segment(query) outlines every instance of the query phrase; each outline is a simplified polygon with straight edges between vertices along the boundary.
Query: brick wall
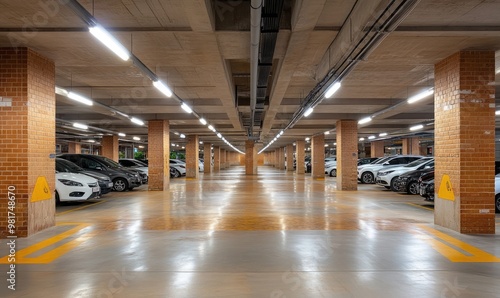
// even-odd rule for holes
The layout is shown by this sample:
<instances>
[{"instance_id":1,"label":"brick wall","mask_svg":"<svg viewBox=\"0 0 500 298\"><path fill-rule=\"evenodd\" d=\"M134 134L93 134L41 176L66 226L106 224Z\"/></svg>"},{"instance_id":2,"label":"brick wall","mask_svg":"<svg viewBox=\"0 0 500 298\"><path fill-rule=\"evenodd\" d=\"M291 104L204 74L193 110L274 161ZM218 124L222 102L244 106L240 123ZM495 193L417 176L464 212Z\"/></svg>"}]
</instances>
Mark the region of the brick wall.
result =
<instances>
[{"instance_id":1,"label":"brick wall","mask_svg":"<svg viewBox=\"0 0 500 298\"><path fill-rule=\"evenodd\" d=\"M214 157L214 172L219 172L221 168L221 151L219 146L215 146L213 147Z\"/></svg>"},{"instance_id":2,"label":"brick wall","mask_svg":"<svg viewBox=\"0 0 500 298\"><path fill-rule=\"evenodd\" d=\"M212 169L211 163L212 159L212 150L211 148L212 144L210 143L205 142L204 145L204 173L211 173Z\"/></svg>"},{"instance_id":3,"label":"brick wall","mask_svg":"<svg viewBox=\"0 0 500 298\"><path fill-rule=\"evenodd\" d=\"M371 142L370 153L370 157L383 157L385 153L384 148L384 141L374 141L376 142Z\"/></svg>"},{"instance_id":4,"label":"brick wall","mask_svg":"<svg viewBox=\"0 0 500 298\"><path fill-rule=\"evenodd\" d=\"M102 155L115 161L118 162L119 158L119 145L118 136L114 135L112 136L103 136L101 143L102 151Z\"/></svg>"},{"instance_id":5,"label":"brick wall","mask_svg":"<svg viewBox=\"0 0 500 298\"><path fill-rule=\"evenodd\" d=\"M337 139L337 190L357 190L357 152L358 148L357 127L357 121L353 120L339 120L336 125Z\"/></svg>"},{"instance_id":6,"label":"brick wall","mask_svg":"<svg viewBox=\"0 0 500 298\"><path fill-rule=\"evenodd\" d=\"M491 51L462 51L447 58L435 65L435 156L436 160L435 183L437 193L444 173L449 176L456 201L435 198L435 223L463 233L485 233L490 234L495 232L494 195L494 171L495 149L494 145L495 129L495 86L491 84L495 79L495 53ZM489 210L486 215L481 210Z\"/></svg>"},{"instance_id":7,"label":"brick wall","mask_svg":"<svg viewBox=\"0 0 500 298\"><path fill-rule=\"evenodd\" d=\"M311 143L312 159L311 158L312 164L312 179L325 179L325 163L324 158L325 160L324 134L320 134L312 137Z\"/></svg>"},{"instance_id":8,"label":"brick wall","mask_svg":"<svg viewBox=\"0 0 500 298\"><path fill-rule=\"evenodd\" d=\"M305 174L305 141L303 140L299 140L297 141L296 142L296 173L299 174Z\"/></svg>"},{"instance_id":9,"label":"brick wall","mask_svg":"<svg viewBox=\"0 0 500 298\"><path fill-rule=\"evenodd\" d=\"M293 165L294 159L294 151L293 144L289 144L288 146L287 144L286 151L287 155L286 164L287 171L294 171Z\"/></svg>"},{"instance_id":10,"label":"brick wall","mask_svg":"<svg viewBox=\"0 0 500 298\"><path fill-rule=\"evenodd\" d=\"M2 157L0 161L0 225L0 237L5 238L8 234L6 233L8 204L7 193L9 186L15 186L16 207L14 211L16 218L16 235L20 237L26 237L54 225L55 221L55 204L53 199L31 202L31 195L38 177L45 177L51 192L55 192L55 161L48 156L55 151L55 68L53 62L26 48L0 48L0 96L12 99L12 107L0 107L0 150Z\"/></svg>"},{"instance_id":11,"label":"brick wall","mask_svg":"<svg viewBox=\"0 0 500 298\"><path fill-rule=\"evenodd\" d=\"M188 135L188 141L186 147L186 178L199 178L199 139L198 135Z\"/></svg>"},{"instance_id":12,"label":"brick wall","mask_svg":"<svg viewBox=\"0 0 500 298\"><path fill-rule=\"evenodd\" d=\"M168 120L152 120L148 122L148 189L154 191L161 191L169 189L170 176L169 165L170 152L169 129L169 124Z\"/></svg>"}]
</instances>

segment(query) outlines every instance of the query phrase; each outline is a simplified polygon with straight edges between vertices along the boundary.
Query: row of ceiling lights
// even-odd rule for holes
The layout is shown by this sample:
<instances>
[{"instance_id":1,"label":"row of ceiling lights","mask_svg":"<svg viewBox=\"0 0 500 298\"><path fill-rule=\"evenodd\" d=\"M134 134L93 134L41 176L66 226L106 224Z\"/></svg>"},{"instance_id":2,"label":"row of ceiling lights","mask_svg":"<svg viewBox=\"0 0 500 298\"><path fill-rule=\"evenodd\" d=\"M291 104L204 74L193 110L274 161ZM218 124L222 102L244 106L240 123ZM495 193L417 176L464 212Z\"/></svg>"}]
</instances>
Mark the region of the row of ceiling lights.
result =
<instances>
[{"instance_id":1,"label":"row of ceiling lights","mask_svg":"<svg viewBox=\"0 0 500 298\"><path fill-rule=\"evenodd\" d=\"M104 28L97 23L98 22L89 15L90 21L93 25L89 26L89 32L108 48L124 61L128 61L132 56L130 52ZM64 89L56 87L56 93L66 96L71 99L90 106L93 105L93 101L78 94L64 90ZM169 98L173 96L173 93L170 88L159 79L150 76L153 82L153 86ZM187 105L186 103L179 99L181 103L181 108L186 112L191 114L192 113L198 118L201 124L206 125L208 124L204 118L193 112L192 108ZM211 125L207 127L214 132L220 139L234 150L242 154L244 153L238 149L225 139L220 132L217 132L215 128ZM144 121L134 117L131 117L123 113L122 114L132 122L139 125L144 125ZM148 69L144 72L148 75L150 74L155 75ZM76 7L77 10L84 10L84 7ZM72 3L76 6L80 6L76 3Z\"/></svg>"}]
</instances>

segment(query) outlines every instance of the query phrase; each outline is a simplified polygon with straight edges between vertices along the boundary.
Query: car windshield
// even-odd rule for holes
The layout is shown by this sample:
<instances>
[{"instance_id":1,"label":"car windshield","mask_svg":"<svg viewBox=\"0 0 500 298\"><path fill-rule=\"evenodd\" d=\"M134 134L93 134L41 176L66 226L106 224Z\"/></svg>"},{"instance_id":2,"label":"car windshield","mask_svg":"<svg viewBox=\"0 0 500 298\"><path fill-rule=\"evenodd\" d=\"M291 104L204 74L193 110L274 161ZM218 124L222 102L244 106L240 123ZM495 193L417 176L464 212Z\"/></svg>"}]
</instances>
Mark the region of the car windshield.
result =
<instances>
[{"instance_id":1,"label":"car windshield","mask_svg":"<svg viewBox=\"0 0 500 298\"><path fill-rule=\"evenodd\" d=\"M113 160L110 159L106 157L101 156L97 159L99 159L99 161L103 163L107 166L113 168L122 168L122 166L118 163Z\"/></svg>"},{"instance_id":2,"label":"car windshield","mask_svg":"<svg viewBox=\"0 0 500 298\"><path fill-rule=\"evenodd\" d=\"M58 172L62 172L77 173L85 170L82 169L82 168L72 162L66 160L61 158L57 158L56 161L56 169Z\"/></svg>"},{"instance_id":3,"label":"car windshield","mask_svg":"<svg viewBox=\"0 0 500 298\"><path fill-rule=\"evenodd\" d=\"M129 161L133 162L136 165L134 166L143 167L147 167L149 166L144 163L140 161L134 159Z\"/></svg>"},{"instance_id":4,"label":"car windshield","mask_svg":"<svg viewBox=\"0 0 500 298\"><path fill-rule=\"evenodd\" d=\"M385 157L381 158L376 161L370 164L380 164L393 157L391 156L387 157Z\"/></svg>"},{"instance_id":5,"label":"car windshield","mask_svg":"<svg viewBox=\"0 0 500 298\"><path fill-rule=\"evenodd\" d=\"M419 159L412 162L404 166L407 167L413 167L418 166L425 163L429 162L432 159L430 158L421 158L423 159Z\"/></svg>"}]
</instances>

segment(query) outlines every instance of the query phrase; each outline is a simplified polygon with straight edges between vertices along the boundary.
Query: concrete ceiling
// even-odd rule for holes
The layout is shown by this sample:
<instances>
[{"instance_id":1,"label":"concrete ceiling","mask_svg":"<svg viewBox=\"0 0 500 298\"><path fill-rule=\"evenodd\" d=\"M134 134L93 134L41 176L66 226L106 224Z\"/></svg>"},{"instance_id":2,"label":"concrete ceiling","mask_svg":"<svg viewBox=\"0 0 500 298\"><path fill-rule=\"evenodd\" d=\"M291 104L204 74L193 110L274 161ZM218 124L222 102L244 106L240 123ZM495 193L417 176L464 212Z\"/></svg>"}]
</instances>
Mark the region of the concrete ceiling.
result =
<instances>
[{"instance_id":1,"label":"concrete ceiling","mask_svg":"<svg viewBox=\"0 0 500 298\"><path fill-rule=\"evenodd\" d=\"M192 106L195 111L204 117L234 145L243 150L248 131L242 125L241 115L249 113L250 55L250 2L242 0L80 0L80 4L89 12L151 70L170 86L177 96ZM375 113L381 114L368 124L359 126L359 137L386 132L390 137L406 134L410 125L433 122L433 97L411 106L405 103L406 98L432 86L434 64L459 50L472 49L500 50L500 0L421 0L381 42L343 77L341 89L331 98L322 100L311 116L301 119L276 142L271 149L335 128L336 121L342 119L360 119ZM130 62L122 61L89 34L86 25L71 8L55 0L29 1L13 1L1 0L0 5L0 47L27 46L53 60L56 66L56 84L91 98L95 101L143 120L169 119L172 132L200 135L202 141L225 145L193 115L184 113L177 101L165 97L152 86L151 80ZM391 1L384 0L285 0L267 93L268 98L259 132L264 145L288 124L306 97L331 69L335 69ZM128 136L137 135L147 141L147 127L139 127L99 106L86 107L57 94L57 118L66 121L76 121L103 129L85 134L92 136L108 131L125 132ZM59 135L77 135L82 132L74 131L61 123L57 126ZM176 135L171 134L172 142L182 142ZM333 132L326 138L332 141L336 138ZM349 38L342 33L349 26Z\"/></svg>"}]
</instances>

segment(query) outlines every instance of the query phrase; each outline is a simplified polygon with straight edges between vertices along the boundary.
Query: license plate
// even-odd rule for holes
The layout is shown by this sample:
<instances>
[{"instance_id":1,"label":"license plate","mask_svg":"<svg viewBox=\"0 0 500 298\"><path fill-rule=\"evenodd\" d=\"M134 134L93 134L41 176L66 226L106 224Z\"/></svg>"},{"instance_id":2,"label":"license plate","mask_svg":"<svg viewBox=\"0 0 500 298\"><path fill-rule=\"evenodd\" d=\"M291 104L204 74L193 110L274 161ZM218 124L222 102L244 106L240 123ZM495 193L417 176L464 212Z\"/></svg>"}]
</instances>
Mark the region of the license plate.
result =
<instances>
[{"instance_id":1,"label":"license plate","mask_svg":"<svg viewBox=\"0 0 500 298\"><path fill-rule=\"evenodd\" d=\"M108 187L113 187L113 182L109 182L111 183L108 183Z\"/></svg>"},{"instance_id":2,"label":"license plate","mask_svg":"<svg viewBox=\"0 0 500 298\"><path fill-rule=\"evenodd\" d=\"M99 187L93 187L92 190L94 192L99 192L100 188L99 190Z\"/></svg>"}]
</instances>

